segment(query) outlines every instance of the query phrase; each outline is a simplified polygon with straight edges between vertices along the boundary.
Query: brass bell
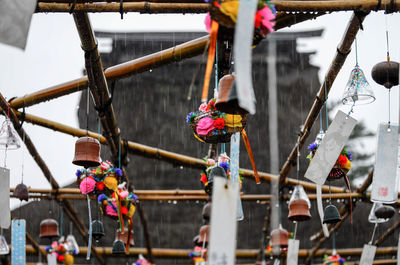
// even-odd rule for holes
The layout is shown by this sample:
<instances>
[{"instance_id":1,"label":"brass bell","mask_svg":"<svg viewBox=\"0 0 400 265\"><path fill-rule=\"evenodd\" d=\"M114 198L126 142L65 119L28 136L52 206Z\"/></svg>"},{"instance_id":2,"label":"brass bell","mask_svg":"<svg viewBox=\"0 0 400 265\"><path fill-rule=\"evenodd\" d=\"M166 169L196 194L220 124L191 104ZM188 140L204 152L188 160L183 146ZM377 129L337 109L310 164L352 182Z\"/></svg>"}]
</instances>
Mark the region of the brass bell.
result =
<instances>
[{"instance_id":1,"label":"brass bell","mask_svg":"<svg viewBox=\"0 0 400 265\"><path fill-rule=\"evenodd\" d=\"M234 81L235 77L233 74L229 74L222 77L219 82L218 86L219 90L217 100L215 104L216 109L222 112L230 114L247 114L248 111L240 107L238 100L237 89Z\"/></svg>"},{"instance_id":2,"label":"brass bell","mask_svg":"<svg viewBox=\"0 0 400 265\"><path fill-rule=\"evenodd\" d=\"M384 205L380 206L382 207L377 208L375 212L375 216L380 219L389 219L394 216L395 211L393 207L392 206Z\"/></svg>"},{"instance_id":3,"label":"brass bell","mask_svg":"<svg viewBox=\"0 0 400 265\"><path fill-rule=\"evenodd\" d=\"M289 203L289 212L288 219L292 221L298 221L296 222L306 221L310 219L311 215L309 211L309 207L307 201L303 199L297 198L299 199L295 199Z\"/></svg>"},{"instance_id":4,"label":"brass bell","mask_svg":"<svg viewBox=\"0 0 400 265\"><path fill-rule=\"evenodd\" d=\"M341 217L339 212L335 205L329 204L324 210L324 214L323 223L326 224L326 223L331 224L335 224L340 221L341 221Z\"/></svg>"},{"instance_id":5,"label":"brass bell","mask_svg":"<svg viewBox=\"0 0 400 265\"><path fill-rule=\"evenodd\" d=\"M116 239L114 240L120 240L126 244L127 242L128 232L128 228L125 227L124 230L124 234L123 232L122 234L120 229L117 229L116 234ZM131 230L130 233L130 246L134 246L135 245L133 235L133 230Z\"/></svg>"},{"instance_id":6,"label":"brass bell","mask_svg":"<svg viewBox=\"0 0 400 265\"><path fill-rule=\"evenodd\" d=\"M399 63L392 61L386 61L378 63L374 66L371 72L372 77L376 83L382 85L388 89L399 84Z\"/></svg>"},{"instance_id":7,"label":"brass bell","mask_svg":"<svg viewBox=\"0 0 400 265\"><path fill-rule=\"evenodd\" d=\"M42 221L41 220L40 227L40 238L46 238L59 237L58 223L56 220L49 218Z\"/></svg>"},{"instance_id":8,"label":"brass bell","mask_svg":"<svg viewBox=\"0 0 400 265\"><path fill-rule=\"evenodd\" d=\"M203 222L205 224L209 224L211 212L211 202L208 202L208 203L204 205L202 212Z\"/></svg>"},{"instance_id":9,"label":"brass bell","mask_svg":"<svg viewBox=\"0 0 400 265\"><path fill-rule=\"evenodd\" d=\"M99 220L95 220L93 221L92 222L92 237L97 241L105 235L103 223Z\"/></svg>"},{"instance_id":10,"label":"brass bell","mask_svg":"<svg viewBox=\"0 0 400 265\"><path fill-rule=\"evenodd\" d=\"M270 241L271 245L271 247L277 247L284 248L288 247L289 234L288 231L283 228L282 227L280 224L278 229L276 229L272 230L270 237L271 237Z\"/></svg>"},{"instance_id":11,"label":"brass bell","mask_svg":"<svg viewBox=\"0 0 400 265\"><path fill-rule=\"evenodd\" d=\"M199 238L198 242L202 244L204 243L202 242L204 242L208 243L210 234L210 226L208 225L205 225L201 226L201 227L199 231Z\"/></svg>"},{"instance_id":12,"label":"brass bell","mask_svg":"<svg viewBox=\"0 0 400 265\"><path fill-rule=\"evenodd\" d=\"M28 189L26 185L22 183L19 183L15 188L13 193L14 197L15 197L22 201L23 200L28 201L29 197L29 193Z\"/></svg>"},{"instance_id":13,"label":"brass bell","mask_svg":"<svg viewBox=\"0 0 400 265\"><path fill-rule=\"evenodd\" d=\"M85 137L81 137L76 141L75 146L75 156L72 162L72 163L76 165L86 167L84 168L94 167L99 165L101 161L100 154L100 144L98 140L94 138L86 136Z\"/></svg>"},{"instance_id":14,"label":"brass bell","mask_svg":"<svg viewBox=\"0 0 400 265\"><path fill-rule=\"evenodd\" d=\"M123 241L119 240L115 240L112 247L112 254L126 254L124 242L123 244Z\"/></svg>"}]
</instances>

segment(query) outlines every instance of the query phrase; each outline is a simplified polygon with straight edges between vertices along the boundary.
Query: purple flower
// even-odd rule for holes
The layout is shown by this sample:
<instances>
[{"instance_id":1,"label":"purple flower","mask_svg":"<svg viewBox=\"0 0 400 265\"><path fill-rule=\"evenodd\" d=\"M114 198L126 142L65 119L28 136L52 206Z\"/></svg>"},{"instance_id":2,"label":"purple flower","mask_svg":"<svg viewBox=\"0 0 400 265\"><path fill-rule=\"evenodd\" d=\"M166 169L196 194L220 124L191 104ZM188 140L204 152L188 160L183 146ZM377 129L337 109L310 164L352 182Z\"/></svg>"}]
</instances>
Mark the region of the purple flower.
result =
<instances>
[{"instance_id":1,"label":"purple flower","mask_svg":"<svg viewBox=\"0 0 400 265\"><path fill-rule=\"evenodd\" d=\"M115 168L115 172L117 176L122 176L122 170L119 168Z\"/></svg>"},{"instance_id":2,"label":"purple flower","mask_svg":"<svg viewBox=\"0 0 400 265\"><path fill-rule=\"evenodd\" d=\"M75 175L79 178L82 174L82 171L78 169L75 174L77 174Z\"/></svg>"},{"instance_id":3,"label":"purple flower","mask_svg":"<svg viewBox=\"0 0 400 265\"><path fill-rule=\"evenodd\" d=\"M351 162L352 160L352 155L350 151L347 151L348 155L348 158Z\"/></svg>"},{"instance_id":4,"label":"purple flower","mask_svg":"<svg viewBox=\"0 0 400 265\"><path fill-rule=\"evenodd\" d=\"M107 199L107 196L104 194L100 194L98 197L98 201L99 203L102 202L102 201Z\"/></svg>"},{"instance_id":5,"label":"purple flower","mask_svg":"<svg viewBox=\"0 0 400 265\"><path fill-rule=\"evenodd\" d=\"M312 143L308 146L308 150L312 151L317 148L318 148L318 144L315 142Z\"/></svg>"},{"instance_id":6,"label":"purple flower","mask_svg":"<svg viewBox=\"0 0 400 265\"><path fill-rule=\"evenodd\" d=\"M51 247L52 246L46 246L45 250L47 251L45 252L49 252L49 251Z\"/></svg>"},{"instance_id":7,"label":"purple flower","mask_svg":"<svg viewBox=\"0 0 400 265\"><path fill-rule=\"evenodd\" d=\"M226 162L223 162L219 163L219 166L223 168L224 168L225 171L228 171L229 169L229 164Z\"/></svg>"},{"instance_id":8,"label":"purple flower","mask_svg":"<svg viewBox=\"0 0 400 265\"><path fill-rule=\"evenodd\" d=\"M195 115L194 112L190 112L187 116L187 121L186 119L187 123L190 123Z\"/></svg>"}]
</instances>

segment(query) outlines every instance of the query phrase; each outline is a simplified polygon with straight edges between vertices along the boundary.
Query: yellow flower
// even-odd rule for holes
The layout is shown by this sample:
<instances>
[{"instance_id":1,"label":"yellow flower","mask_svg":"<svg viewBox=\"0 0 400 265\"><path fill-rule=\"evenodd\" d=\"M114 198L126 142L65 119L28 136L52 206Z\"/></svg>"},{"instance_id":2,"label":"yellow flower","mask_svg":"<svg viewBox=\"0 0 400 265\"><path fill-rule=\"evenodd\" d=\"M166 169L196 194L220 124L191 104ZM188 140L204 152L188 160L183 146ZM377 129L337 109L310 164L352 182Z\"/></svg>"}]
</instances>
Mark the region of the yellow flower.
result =
<instances>
[{"instance_id":1,"label":"yellow flower","mask_svg":"<svg viewBox=\"0 0 400 265\"><path fill-rule=\"evenodd\" d=\"M70 254L66 254L65 257L64 264L67 265L72 265L74 262L74 257Z\"/></svg>"},{"instance_id":2,"label":"yellow flower","mask_svg":"<svg viewBox=\"0 0 400 265\"><path fill-rule=\"evenodd\" d=\"M221 3L220 11L224 14L230 17L233 22L236 23L237 15L238 15L239 1L237 0L234 0L230 1L225 1Z\"/></svg>"},{"instance_id":3,"label":"yellow flower","mask_svg":"<svg viewBox=\"0 0 400 265\"><path fill-rule=\"evenodd\" d=\"M108 176L108 177L105 178L103 182L104 182L105 186L109 189L115 191L117 191L118 187L118 182L116 178Z\"/></svg>"},{"instance_id":4,"label":"yellow flower","mask_svg":"<svg viewBox=\"0 0 400 265\"><path fill-rule=\"evenodd\" d=\"M226 114L226 118L225 125L228 127L233 127L231 128L238 127L242 127L242 117L243 116L239 115Z\"/></svg>"}]
</instances>

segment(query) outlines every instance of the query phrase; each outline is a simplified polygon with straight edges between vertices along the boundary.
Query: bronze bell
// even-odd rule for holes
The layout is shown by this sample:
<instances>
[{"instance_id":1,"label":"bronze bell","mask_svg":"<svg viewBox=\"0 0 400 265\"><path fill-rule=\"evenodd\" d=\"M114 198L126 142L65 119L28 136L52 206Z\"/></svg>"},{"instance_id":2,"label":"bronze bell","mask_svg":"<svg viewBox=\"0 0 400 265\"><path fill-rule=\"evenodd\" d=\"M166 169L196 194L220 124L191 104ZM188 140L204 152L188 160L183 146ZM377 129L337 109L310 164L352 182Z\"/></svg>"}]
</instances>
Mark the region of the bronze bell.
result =
<instances>
[{"instance_id":1,"label":"bronze bell","mask_svg":"<svg viewBox=\"0 0 400 265\"><path fill-rule=\"evenodd\" d=\"M311 213L310 215L308 204L306 200L299 198L292 200L289 205L289 212L288 219L292 221L298 221L296 222L302 221L306 221L310 219L311 217Z\"/></svg>"},{"instance_id":2,"label":"bronze bell","mask_svg":"<svg viewBox=\"0 0 400 265\"><path fill-rule=\"evenodd\" d=\"M386 219L390 219L394 215L395 211L393 207L391 206L386 205L382 205L382 206L378 208L375 212L375 216L378 218Z\"/></svg>"},{"instance_id":3,"label":"bronze bell","mask_svg":"<svg viewBox=\"0 0 400 265\"><path fill-rule=\"evenodd\" d=\"M122 234L120 229L117 229L116 233L116 237L115 240L120 240L125 243L127 243L128 232L128 228L125 227L124 230L124 234L123 232ZM130 232L130 246L134 246L135 245L133 235L133 228Z\"/></svg>"},{"instance_id":4,"label":"bronze bell","mask_svg":"<svg viewBox=\"0 0 400 265\"><path fill-rule=\"evenodd\" d=\"M218 86L219 90L218 97L215 104L216 109L222 112L230 114L247 114L248 111L240 107L238 100L237 89L234 81L236 77L232 74L229 74L222 77L219 82Z\"/></svg>"},{"instance_id":5,"label":"bronze bell","mask_svg":"<svg viewBox=\"0 0 400 265\"><path fill-rule=\"evenodd\" d=\"M286 230L280 225L278 229L274 229L271 233L271 240L270 238L271 247L277 247L284 248L288 247L289 234L287 230Z\"/></svg>"},{"instance_id":6,"label":"bronze bell","mask_svg":"<svg viewBox=\"0 0 400 265\"><path fill-rule=\"evenodd\" d=\"M373 67L371 74L375 82L386 87L386 88L390 89L390 88L399 84L399 63L392 61L385 61L377 64Z\"/></svg>"},{"instance_id":7,"label":"bronze bell","mask_svg":"<svg viewBox=\"0 0 400 265\"><path fill-rule=\"evenodd\" d=\"M209 224L211 212L211 202L208 202L208 203L204 205L202 212L203 222L205 224Z\"/></svg>"},{"instance_id":8,"label":"bronze bell","mask_svg":"<svg viewBox=\"0 0 400 265\"><path fill-rule=\"evenodd\" d=\"M329 204L324 210L324 214L323 223L326 224L326 223L331 224L335 224L340 221L341 221L341 217L339 212L335 205Z\"/></svg>"},{"instance_id":9,"label":"bronze bell","mask_svg":"<svg viewBox=\"0 0 400 265\"><path fill-rule=\"evenodd\" d=\"M126 254L124 242L123 244L123 241L119 240L115 240L112 247L112 254Z\"/></svg>"},{"instance_id":10,"label":"bronze bell","mask_svg":"<svg viewBox=\"0 0 400 265\"><path fill-rule=\"evenodd\" d=\"M40 227L40 238L46 238L59 237L58 223L56 220L49 218L42 221L41 220Z\"/></svg>"},{"instance_id":11,"label":"bronze bell","mask_svg":"<svg viewBox=\"0 0 400 265\"><path fill-rule=\"evenodd\" d=\"M103 223L99 220L95 220L93 221L92 222L92 237L97 241L105 235Z\"/></svg>"},{"instance_id":12,"label":"bronze bell","mask_svg":"<svg viewBox=\"0 0 400 265\"><path fill-rule=\"evenodd\" d=\"M208 243L210 234L210 226L208 225L205 225L201 226L201 227L199 231L199 238L198 242L202 244L205 240L206 243Z\"/></svg>"},{"instance_id":13,"label":"bronze bell","mask_svg":"<svg viewBox=\"0 0 400 265\"><path fill-rule=\"evenodd\" d=\"M72 163L76 165L86 167L84 168L94 167L99 165L101 161L100 154L100 144L98 140L94 138L86 136L85 137L81 137L76 141L75 146L75 156L72 162Z\"/></svg>"},{"instance_id":14,"label":"bronze bell","mask_svg":"<svg viewBox=\"0 0 400 265\"><path fill-rule=\"evenodd\" d=\"M22 183L19 183L15 188L13 193L14 197L15 197L22 201L23 200L28 201L29 197L29 193L28 189L26 185Z\"/></svg>"}]
</instances>

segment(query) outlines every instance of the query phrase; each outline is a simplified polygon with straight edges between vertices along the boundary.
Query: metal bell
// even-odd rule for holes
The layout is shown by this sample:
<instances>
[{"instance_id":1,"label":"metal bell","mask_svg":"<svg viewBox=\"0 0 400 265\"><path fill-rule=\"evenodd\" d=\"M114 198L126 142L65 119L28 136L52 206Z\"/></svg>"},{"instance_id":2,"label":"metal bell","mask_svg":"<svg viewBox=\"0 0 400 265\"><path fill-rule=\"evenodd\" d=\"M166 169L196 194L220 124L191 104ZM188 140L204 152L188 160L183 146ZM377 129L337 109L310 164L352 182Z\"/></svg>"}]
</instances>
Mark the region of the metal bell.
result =
<instances>
[{"instance_id":1,"label":"metal bell","mask_svg":"<svg viewBox=\"0 0 400 265\"><path fill-rule=\"evenodd\" d=\"M29 193L28 189L26 185L22 183L19 183L15 188L13 193L14 197L15 197L22 201L23 200L28 201L29 197Z\"/></svg>"},{"instance_id":2,"label":"metal bell","mask_svg":"<svg viewBox=\"0 0 400 265\"><path fill-rule=\"evenodd\" d=\"M357 64L352 71L350 75L349 79L342 97L342 104L353 104L358 105L371 103L376 100L374 94L362 70L361 70Z\"/></svg>"},{"instance_id":3,"label":"metal bell","mask_svg":"<svg viewBox=\"0 0 400 265\"><path fill-rule=\"evenodd\" d=\"M13 127L12 123L8 117L7 116L1 127L0 132L0 149L5 150L14 150L20 148L20 142L17 136L17 134Z\"/></svg>"},{"instance_id":4,"label":"metal bell","mask_svg":"<svg viewBox=\"0 0 400 265\"><path fill-rule=\"evenodd\" d=\"M227 175L225 169L219 166L215 166L209 169L210 170L207 176L208 180L208 183L206 187L205 188L206 193L210 195L212 192L213 181L214 177L220 177L227 178Z\"/></svg>"},{"instance_id":5,"label":"metal bell","mask_svg":"<svg viewBox=\"0 0 400 265\"><path fill-rule=\"evenodd\" d=\"M123 241L119 240L115 240L113 243L112 250L112 254L126 254L124 242L123 244Z\"/></svg>"},{"instance_id":6,"label":"metal bell","mask_svg":"<svg viewBox=\"0 0 400 265\"><path fill-rule=\"evenodd\" d=\"M375 216L378 218L387 219L387 220L394 216L395 211L394 208L392 206L384 205L380 206L382 207L377 208L375 212Z\"/></svg>"},{"instance_id":7,"label":"metal bell","mask_svg":"<svg viewBox=\"0 0 400 265\"><path fill-rule=\"evenodd\" d=\"M49 218L44 220L40 223L40 238L46 238L59 237L58 223L56 220Z\"/></svg>"},{"instance_id":8,"label":"metal bell","mask_svg":"<svg viewBox=\"0 0 400 265\"><path fill-rule=\"evenodd\" d=\"M125 243L127 243L128 232L128 228L125 227L124 230L124 234L123 232L122 234L120 229L117 229L116 234L116 240L120 240ZM133 235L133 230L131 230L130 233L130 246L134 246L135 245Z\"/></svg>"},{"instance_id":9,"label":"metal bell","mask_svg":"<svg viewBox=\"0 0 400 265\"><path fill-rule=\"evenodd\" d=\"M203 222L205 224L209 224L211 212L211 202L208 202L208 203L204 205L202 212Z\"/></svg>"},{"instance_id":10,"label":"metal bell","mask_svg":"<svg viewBox=\"0 0 400 265\"><path fill-rule=\"evenodd\" d=\"M279 228L272 230L270 237L271 238L270 241L271 247L277 247L284 248L288 247L289 234L288 231L281 227L283 226L280 223Z\"/></svg>"},{"instance_id":11,"label":"metal bell","mask_svg":"<svg viewBox=\"0 0 400 265\"><path fill-rule=\"evenodd\" d=\"M216 109L222 112L230 114L246 114L249 112L239 106L237 91L236 86L234 81L236 77L232 74L227 75L223 76L220 80L218 85L219 91L217 100L215 104Z\"/></svg>"},{"instance_id":12,"label":"metal bell","mask_svg":"<svg viewBox=\"0 0 400 265\"><path fill-rule=\"evenodd\" d=\"M289 203L289 212L288 219L292 221L298 221L296 222L306 221L310 219L311 215L309 211L309 207L307 201L303 199L298 198L293 200Z\"/></svg>"},{"instance_id":13,"label":"metal bell","mask_svg":"<svg viewBox=\"0 0 400 265\"><path fill-rule=\"evenodd\" d=\"M75 156L72 162L72 163L76 165L85 167L85 168L98 166L99 165L101 161L100 154L100 144L98 140L94 138L86 136L85 137L81 137L76 141L75 146Z\"/></svg>"},{"instance_id":14,"label":"metal bell","mask_svg":"<svg viewBox=\"0 0 400 265\"><path fill-rule=\"evenodd\" d=\"M95 220L93 221L92 222L92 237L97 241L105 235L103 223L99 220Z\"/></svg>"},{"instance_id":15,"label":"metal bell","mask_svg":"<svg viewBox=\"0 0 400 265\"><path fill-rule=\"evenodd\" d=\"M340 221L341 221L341 217L339 212L335 205L329 204L324 210L324 214L323 223L334 224L335 224Z\"/></svg>"},{"instance_id":16,"label":"metal bell","mask_svg":"<svg viewBox=\"0 0 400 265\"><path fill-rule=\"evenodd\" d=\"M386 61L378 63L374 66L371 72L372 77L376 83L380 84L389 89L394 86L398 85L399 83L399 63L391 61Z\"/></svg>"}]
</instances>

